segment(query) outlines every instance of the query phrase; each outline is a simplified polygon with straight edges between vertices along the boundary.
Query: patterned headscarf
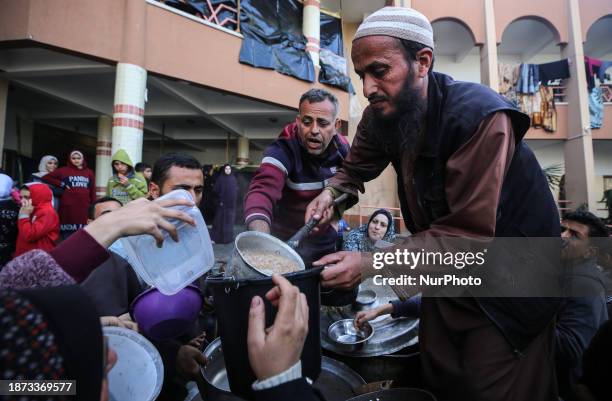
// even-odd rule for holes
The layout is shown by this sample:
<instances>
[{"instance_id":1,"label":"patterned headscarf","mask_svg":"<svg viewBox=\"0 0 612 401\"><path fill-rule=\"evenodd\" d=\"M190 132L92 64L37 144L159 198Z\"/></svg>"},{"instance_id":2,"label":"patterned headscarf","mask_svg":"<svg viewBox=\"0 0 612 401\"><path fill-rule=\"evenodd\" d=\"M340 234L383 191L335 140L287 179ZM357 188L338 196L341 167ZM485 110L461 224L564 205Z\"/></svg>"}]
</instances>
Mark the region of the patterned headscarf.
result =
<instances>
[{"instance_id":1,"label":"patterned headscarf","mask_svg":"<svg viewBox=\"0 0 612 401\"><path fill-rule=\"evenodd\" d=\"M8 290L0 290L0 379L21 380L33 380L70 379L77 381L78 400L99 400L101 391L103 372L103 338L99 319L92 303L84 292L77 286L69 286L20 291ZM53 397L54 400L67 400L75 397Z\"/></svg>"},{"instance_id":2,"label":"patterned headscarf","mask_svg":"<svg viewBox=\"0 0 612 401\"><path fill-rule=\"evenodd\" d=\"M384 214L388 219L389 223L385 234L382 239L383 241L392 242L395 238L395 230L393 217L389 211L385 209L377 209L370 217L367 224L362 225L356 229L350 231L345 239L343 243L342 250L349 251L372 252L374 249L375 242L370 239L368 233L368 227L373 218L380 214Z\"/></svg>"}]
</instances>

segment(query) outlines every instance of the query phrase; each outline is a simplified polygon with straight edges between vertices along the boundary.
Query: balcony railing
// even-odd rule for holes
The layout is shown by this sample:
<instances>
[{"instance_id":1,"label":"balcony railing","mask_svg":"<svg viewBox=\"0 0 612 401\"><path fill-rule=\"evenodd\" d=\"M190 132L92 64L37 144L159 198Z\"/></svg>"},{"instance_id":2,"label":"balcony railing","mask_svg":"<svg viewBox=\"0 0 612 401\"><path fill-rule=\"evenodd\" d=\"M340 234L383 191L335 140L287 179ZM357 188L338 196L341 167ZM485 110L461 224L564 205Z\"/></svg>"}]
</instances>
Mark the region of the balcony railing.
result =
<instances>
[{"instance_id":1,"label":"balcony railing","mask_svg":"<svg viewBox=\"0 0 612 401\"><path fill-rule=\"evenodd\" d=\"M230 0L226 1L210 0L195 1L185 0L147 0L148 3L157 5L176 13L222 29L234 33L240 33L240 27L239 22L240 14L240 0Z\"/></svg>"}]
</instances>

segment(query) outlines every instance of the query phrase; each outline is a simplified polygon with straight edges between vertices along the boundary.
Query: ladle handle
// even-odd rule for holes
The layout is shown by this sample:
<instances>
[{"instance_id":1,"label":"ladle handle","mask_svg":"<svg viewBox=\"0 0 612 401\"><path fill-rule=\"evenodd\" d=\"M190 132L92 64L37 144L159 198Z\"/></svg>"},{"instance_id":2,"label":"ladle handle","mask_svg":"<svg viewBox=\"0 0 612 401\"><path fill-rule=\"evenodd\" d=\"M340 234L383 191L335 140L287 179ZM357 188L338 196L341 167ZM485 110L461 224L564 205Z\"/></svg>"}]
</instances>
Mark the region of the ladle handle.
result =
<instances>
[{"instance_id":1,"label":"ladle handle","mask_svg":"<svg viewBox=\"0 0 612 401\"><path fill-rule=\"evenodd\" d=\"M315 226L316 227L320 220L312 217L304 226L299 229L297 233L292 236L287 242L287 243L291 248L296 249L299 245L300 241L311 233ZM334 207L343 202L348 198L348 194L344 193L334 200Z\"/></svg>"}]
</instances>

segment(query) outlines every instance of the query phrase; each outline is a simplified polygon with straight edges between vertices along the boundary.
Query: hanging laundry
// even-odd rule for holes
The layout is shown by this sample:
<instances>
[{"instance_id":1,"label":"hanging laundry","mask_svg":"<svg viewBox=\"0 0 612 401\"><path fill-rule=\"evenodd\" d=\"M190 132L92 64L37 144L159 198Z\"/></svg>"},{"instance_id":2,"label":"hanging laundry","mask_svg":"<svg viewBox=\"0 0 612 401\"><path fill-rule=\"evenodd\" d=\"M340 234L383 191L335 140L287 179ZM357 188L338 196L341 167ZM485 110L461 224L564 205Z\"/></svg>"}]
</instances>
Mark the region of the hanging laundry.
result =
<instances>
[{"instance_id":1,"label":"hanging laundry","mask_svg":"<svg viewBox=\"0 0 612 401\"><path fill-rule=\"evenodd\" d=\"M569 64L567 59L557 61L548 63L540 64L538 65L539 75L540 80L543 85L547 85L548 82L560 79L566 79L570 77Z\"/></svg>"},{"instance_id":2,"label":"hanging laundry","mask_svg":"<svg viewBox=\"0 0 612 401\"><path fill-rule=\"evenodd\" d=\"M541 85L539 89L540 94L541 98L541 104L542 126L546 131L551 132L555 132L557 128L557 115L555 107L553 89L554 88Z\"/></svg>"},{"instance_id":3,"label":"hanging laundry","mask_svg":"<svg viewBox=\"0 0 612 401\"><path fill-rule=\"evenodd\" d=\"M591 92L589 96L589 111L591 124L591 128L598 129L602 127L603 123L603 119L604 107L603 102L602 91L600 87L594 87Z\"/></svg>"},{"instance_id":4,"label":"hanging laundry","mask_svg":"<svg viewBox=\"0 0 612 401\"><path fill-rule=\"evenodd\" d=\"M514 91L515 85L518 79L520 64L510 64L498 63L499 83L499 94L505 95L510 91Z\"/></svg>"},{"instance_id":5,"label":"hanging laundry","mask_svg":"<svg viewBox=\"0 0 612 401\"><path fill-rule=\"evenodd\" d=\"M595 86L594 76L599 74L602 63L601 60L585 56L585 67L587 79L587 83L589 94Z\"/></svg>"},{"instance_id":6,"label":"hanging laundry","mask_svg":"<svg viewBox=\"0 0 612 401\"><path fill-rule=\"evenodd\" d=\"M607 75L609 79L610 75L612 75L612 71L610 71L610 74L606 74L607 69L612 67L612 61L604 60L602 60L598 76L599 80L602 82L606 81L606 75Z\"/></svg>"},{"instance_id":7,"label":"hanging laundry","mask_svg":"<svg viewBox=\"0 0 612 401\"><path fill-rule=\"evenodd\" d=\"M600 88L602 92L602 96L604 104L605 103L612 103L612 87L607 85L601 85Z\"/></svg>"},{"instance_id":8,"label":"hanging laundry","mask_svg":"<svg viewBox=\"0 0 612 401\"><path fill-rule=\"evenodd\" d=\"M517 83L517 92L524 94L532 94L536 92L538 88L539 84L539 70L537 65L533 64L521 64L519 77Z\"/></svg>"}]
</instances>

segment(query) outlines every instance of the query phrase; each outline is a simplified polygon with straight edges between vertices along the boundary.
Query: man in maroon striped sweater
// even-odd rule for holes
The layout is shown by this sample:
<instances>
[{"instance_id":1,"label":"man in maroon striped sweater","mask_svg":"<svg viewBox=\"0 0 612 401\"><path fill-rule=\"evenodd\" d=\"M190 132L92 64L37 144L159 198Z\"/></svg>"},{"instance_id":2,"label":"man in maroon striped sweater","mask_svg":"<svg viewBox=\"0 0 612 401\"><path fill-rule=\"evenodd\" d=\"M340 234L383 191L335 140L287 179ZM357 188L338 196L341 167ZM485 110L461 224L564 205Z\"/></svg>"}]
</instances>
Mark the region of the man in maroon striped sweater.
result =
<instances>
[{"instance_id":1,"label":"man in maroon striped sweater","mask_svg":"<svg viewBox=\"0 0 612 401\"><path fill-rule=\"evenodd\" d=\"M338 116L338 102L334 95L322 89L311 89L301 96L299 104L299 113L294 123L288 124L275 142L266 149L260 167L251 181L245 200L245 221L248 229L272 234L282 240L288 240L304 223L303 217L307 206L327 185L327 181L341 165L349 149L349 144L343 136L338 134L340 123ZM334 252L337 233L333 223L321 227L302 242L298 251L307 266L313 261L329 253Z\"/></svg>"}]
</instances>

